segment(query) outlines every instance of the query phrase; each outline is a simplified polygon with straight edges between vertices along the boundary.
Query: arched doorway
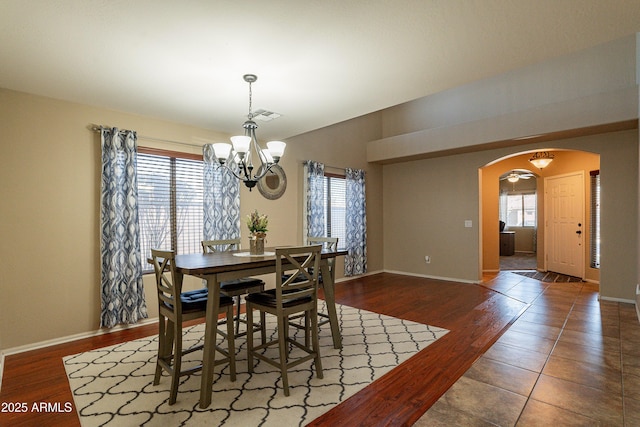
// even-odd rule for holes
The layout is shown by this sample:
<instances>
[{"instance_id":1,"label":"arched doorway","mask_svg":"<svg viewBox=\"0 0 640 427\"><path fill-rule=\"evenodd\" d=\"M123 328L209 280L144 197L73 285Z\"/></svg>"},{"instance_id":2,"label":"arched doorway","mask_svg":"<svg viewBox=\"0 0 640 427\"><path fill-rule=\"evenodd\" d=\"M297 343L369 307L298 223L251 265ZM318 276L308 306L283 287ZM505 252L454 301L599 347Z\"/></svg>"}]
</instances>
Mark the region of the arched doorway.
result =
<instances>
[{"instance_id":1,"label":"arched doorway","mask_svg":"<svg viewBox=\"0 0 640 427\"><path fill-rule=\"evenodd\" d=\"M550 148L544 150L552 153L555 157L552 163L543 169L537 169L529 161L535 151L531 150L508 155L489 163L480 169L481 179L481 194L482 242L481 246L482 272L487 273L500 272L500 178L515 170L529 171L537 176L536 191L538 196L536 200L537 226L535 230L536 254L536 270L546 271L545 226L544 219L545 209L544 202L545 178L574 172L581 171L588 177L591 171L600 169L600 155L588 152L575 150L563 150ZM590 215L591 209L589 193L589 181L587 178L584 189L585 223L583 227L585 267L582 277L594 281L599 281L599 269L591 268L589 262L590 250Z\"/></svg>"},{"instance_id":2,"label":"arched doorway","mask_svg":"<svg viewBox=\"0 0 640 427\"><path fill-rule=\"evenodd\" d=\"M538 175L532 169L513 169L501 175L499 179L499 195L500 253L500 270L537 270L537 228L539 220L537 211L538 199L541 195L537 191Z\"/></svg>"}]
</instances>

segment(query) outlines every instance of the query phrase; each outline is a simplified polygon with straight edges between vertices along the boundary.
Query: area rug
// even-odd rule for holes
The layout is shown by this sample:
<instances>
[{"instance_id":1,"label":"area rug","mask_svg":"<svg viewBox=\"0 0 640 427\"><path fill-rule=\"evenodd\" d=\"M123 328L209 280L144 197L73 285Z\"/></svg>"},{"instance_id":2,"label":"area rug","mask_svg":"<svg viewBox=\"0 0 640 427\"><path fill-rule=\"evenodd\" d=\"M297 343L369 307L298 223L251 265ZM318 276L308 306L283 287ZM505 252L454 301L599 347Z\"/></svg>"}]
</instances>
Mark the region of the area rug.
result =
<instances>
[{"instance_id":1,"label":"area rug","mask_svg":"<svg viewBox=\"0 0 640 427\"><path fill-rule=\"evenodd\" d=\"M522 271L520 272L513 272L513 273L535 279L540 281L549 283L560 282L582 282L583 280L577 277L565 275L553 272L526 271Z\"/></svg>"},{"instance_id":2,"label":"area rug","mask_svg":"<svg viewBox=\"0 0 640 427\"><path fill-rule=\"evenodd\" d=\"M157 335L66 357L63 360L81 424L87 426L288 426L305 425L391 370L447 333L445 329L399 319L338 304L337 308L343 343L342 349L334 349L328 323L320 328L321 356L324 378L316 378L312 362L300 365L289 375L290 397L284 396L278 370L259 360L253 374L248 374L246 356L246 341L242 338L237 339L237 380L230 382L228 366L220 366L215 368L212 404L206 409L199 409L200 373L184 377L179 387L177 401L174 405L168 406L170 378L164 375L158 386L152 386L157 348ZM188 347L203 340L204 325L200 324L186 329L183 344ZM268 315L267 333L276 328ZM202 357L201 352L194 352L191 363Z\"/></svg>"}]
</instances>

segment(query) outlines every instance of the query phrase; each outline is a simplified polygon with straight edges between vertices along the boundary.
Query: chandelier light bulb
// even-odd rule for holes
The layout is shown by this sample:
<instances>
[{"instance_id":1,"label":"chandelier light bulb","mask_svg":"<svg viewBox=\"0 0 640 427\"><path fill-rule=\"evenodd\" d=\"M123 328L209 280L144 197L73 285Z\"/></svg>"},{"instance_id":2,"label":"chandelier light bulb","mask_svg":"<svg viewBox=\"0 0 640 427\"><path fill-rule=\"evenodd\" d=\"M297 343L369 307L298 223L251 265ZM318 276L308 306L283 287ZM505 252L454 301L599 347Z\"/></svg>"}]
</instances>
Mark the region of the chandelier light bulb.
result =
<instances>
[{"instance_id":1,"label":"chandelier light bulb","mask_svg":"<svg viewBox=\"0 0 640 427\"><path fill-rule=\"evenodd\" d=\"M277 163L283 155L287 144L281 141L271 141L267 143L268 150L272 157L275 161Z\"/></svg>"},{"instance_id":2,"label":"chandelier light bulb","mask_svg":"<svg viewBox=\"0 0 640 427\"><path fill-rule=\"evenodd\" d=\"M214 153L220 164L224 164L229 157L232 149L232 145L227 143L214 143L213 146Z\"/></svg>"},{"instance_id":3,"label":"chandelier light bulb","mask_svg":"<svg viewBox=\"0 0 640 427\"><path fill-rule=\"evenodd\" d=\"M240 154L241 158L250 150L251 137L247 136L239 135L241 136L233 136L229 139L231 139L234 151Z\"/></svg>"}]
</instances>

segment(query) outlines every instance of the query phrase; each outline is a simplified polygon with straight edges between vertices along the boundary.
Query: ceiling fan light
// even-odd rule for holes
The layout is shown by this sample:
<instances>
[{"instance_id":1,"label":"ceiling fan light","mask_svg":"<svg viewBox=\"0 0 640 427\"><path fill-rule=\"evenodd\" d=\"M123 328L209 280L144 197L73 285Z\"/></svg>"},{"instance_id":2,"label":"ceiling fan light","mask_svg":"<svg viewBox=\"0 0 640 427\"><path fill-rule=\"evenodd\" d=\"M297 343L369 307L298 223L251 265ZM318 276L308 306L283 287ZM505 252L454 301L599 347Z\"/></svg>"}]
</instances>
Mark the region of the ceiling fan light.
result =
<instances>
[{"instance_id":1,"label":"ceiling fan light","mask_svg":"<svg viewBox=\"0 0 640 427\"><path fill-rule=\"evenodd\" d=\"M507 177L507 180L512 183L518 182L519 180L519 176L516 174L512 174Z\"/></svg>"}]
</instances>

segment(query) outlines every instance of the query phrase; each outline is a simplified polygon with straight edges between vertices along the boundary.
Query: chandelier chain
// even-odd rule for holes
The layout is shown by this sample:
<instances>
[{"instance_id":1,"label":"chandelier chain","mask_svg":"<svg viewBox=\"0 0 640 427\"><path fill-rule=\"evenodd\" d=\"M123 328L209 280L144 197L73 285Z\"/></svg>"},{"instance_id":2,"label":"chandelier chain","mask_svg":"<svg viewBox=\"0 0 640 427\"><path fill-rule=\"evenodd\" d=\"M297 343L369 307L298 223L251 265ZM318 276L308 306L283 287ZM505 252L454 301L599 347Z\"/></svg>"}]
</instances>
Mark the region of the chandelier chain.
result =
<instances>
[{"instance_id":1,"label":"chandelier chain","mask_svg":"<svg viewBox=\"0 0 640 427\"><path fill-rule=\"evenodd\" d=\"M251 120L253 119L252 108L252 83L253 82L249 81L249 108L248 119Z\"/></svg>"}]
</instances>

